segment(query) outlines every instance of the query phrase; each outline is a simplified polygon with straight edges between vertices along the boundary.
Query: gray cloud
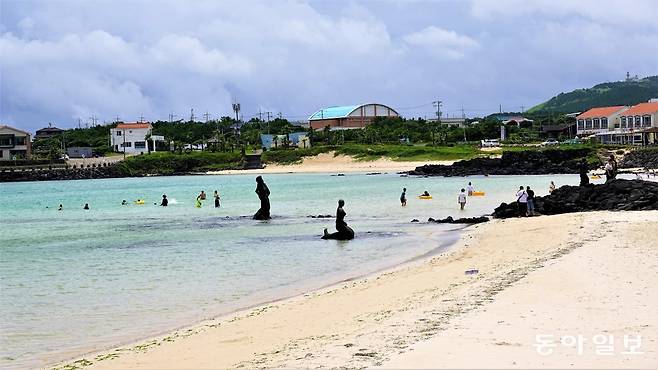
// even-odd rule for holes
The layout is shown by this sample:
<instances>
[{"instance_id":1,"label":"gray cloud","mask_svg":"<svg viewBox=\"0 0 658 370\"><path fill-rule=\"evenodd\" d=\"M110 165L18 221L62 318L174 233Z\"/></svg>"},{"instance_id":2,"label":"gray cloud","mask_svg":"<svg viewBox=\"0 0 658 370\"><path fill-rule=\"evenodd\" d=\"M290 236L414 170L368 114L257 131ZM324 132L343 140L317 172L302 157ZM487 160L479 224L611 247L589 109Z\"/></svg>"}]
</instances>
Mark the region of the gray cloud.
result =
<instances>
[{"instance_id":1,"label":"gray cloud","mask_svg":"<svg viewBox=\"0 0 658 370\"><path fill-rule=\"evenodd\" d=\"M658 73L656 58L649 56L658 55L658 29L649 21L656 11L649 0L634 2L635 9L644 9L642 16L626 10L621 2L611 1L607 4L569 1L531 2L474 0L470 2L380 2L258 1L236 2L196 1L192 3L172 0L43 2L4 0L0 28L0 121L33 131L51 122L67 128L94 115L109 122L117 116L132 121L143 115L149 120L166 119L170 112L186 118L193 107L198 117L206 110L215 116L231 115L231 101L240 100L246 119L263 109L282 113L292 119L303 119L322 106L374 101L392 104L408 116L432 115L430 100L443 99L447 114L456 114L463 105L469 115L490 113L500 105L511 111L540 102L557 92L622 78L626 70L642 75ZM625 21L635 16L639 23L632 27Z\"/></svg>"}]
</instances>

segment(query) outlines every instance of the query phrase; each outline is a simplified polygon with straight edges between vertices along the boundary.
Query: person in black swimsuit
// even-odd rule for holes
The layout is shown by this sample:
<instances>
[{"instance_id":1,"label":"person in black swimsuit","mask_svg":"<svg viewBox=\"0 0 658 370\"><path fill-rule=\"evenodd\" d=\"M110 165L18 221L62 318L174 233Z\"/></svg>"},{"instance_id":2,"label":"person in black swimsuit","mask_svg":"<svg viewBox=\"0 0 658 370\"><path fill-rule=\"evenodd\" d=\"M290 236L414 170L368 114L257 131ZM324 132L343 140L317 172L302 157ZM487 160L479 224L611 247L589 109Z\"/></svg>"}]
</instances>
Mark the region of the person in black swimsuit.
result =
<instances>
[{"instance_id":1,"label":"person in black swimsuit","mask_svg":"<svg viewBox=\"0 0 658 370\"><path fill-rule=\"evenodd\" d=\"M270 192L267 186L261 176L256 177L257 186L255 192L256 192L261 202L260 209L254 214L253 219L258 220L267 220L271 219L270 212L270 205L269 198Z\"/></svg>"}]
</instances>

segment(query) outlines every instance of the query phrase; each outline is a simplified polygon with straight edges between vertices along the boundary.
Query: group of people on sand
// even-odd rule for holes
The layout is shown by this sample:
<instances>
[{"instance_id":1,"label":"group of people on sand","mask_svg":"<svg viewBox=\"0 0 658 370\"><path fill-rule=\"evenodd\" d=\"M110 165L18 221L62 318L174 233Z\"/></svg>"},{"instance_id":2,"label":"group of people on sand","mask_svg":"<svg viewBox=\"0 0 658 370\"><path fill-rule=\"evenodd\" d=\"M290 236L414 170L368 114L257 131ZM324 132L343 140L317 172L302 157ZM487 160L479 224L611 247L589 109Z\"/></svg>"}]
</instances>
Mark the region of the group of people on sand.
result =
<instances>
[{"instance_id":1,"label":"group of people on sand","mask_svg":"<svg viewBox=\"0 0 658 370\"><path fill-rule=\"evenodd\" d=\"M472 183L469 182L466 188L462 188L458 196L458 203L460 206L460 210L464 210L466 204L467 196L473 196L475 189ZM400 198L401 206L407 206L407 198L406 196L407 188L403 188ZM431 199L431 194L426 190L418 197L422 198Z\"/></svg>"}]
</instances>

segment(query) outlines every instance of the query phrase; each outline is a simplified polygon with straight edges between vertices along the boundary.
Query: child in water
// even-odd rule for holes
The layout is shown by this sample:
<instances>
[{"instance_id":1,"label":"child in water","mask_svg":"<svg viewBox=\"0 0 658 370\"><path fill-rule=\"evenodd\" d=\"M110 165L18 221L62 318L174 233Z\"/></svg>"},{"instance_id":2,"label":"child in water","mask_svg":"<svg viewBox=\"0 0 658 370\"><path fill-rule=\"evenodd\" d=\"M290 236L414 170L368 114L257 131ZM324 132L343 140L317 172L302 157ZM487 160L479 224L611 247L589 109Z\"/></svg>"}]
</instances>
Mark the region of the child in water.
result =
<instances>
[{"instance_id":1,"label":"child in water","mask_svg":"<svg viewBox=\"0 0 658 370\"><path fill-rule=\"evenodd\" d=\"M466 204L467 194L465 191L466 190L462 188L460 193L458 197L458 202L460 205L460 209L463 210L464 210L465 204Z\"/></svg>"},{"instance_id":2,"label":"child in water","mask_svg":"<svg viewBox=\"0 0 658 370\"><path fill-rule=\"evenodd\" d=\"M401 206L406 206L407 201L406 196L406 188L403 188L403 191L400 197Z\"/></svg>"}]
</instances>

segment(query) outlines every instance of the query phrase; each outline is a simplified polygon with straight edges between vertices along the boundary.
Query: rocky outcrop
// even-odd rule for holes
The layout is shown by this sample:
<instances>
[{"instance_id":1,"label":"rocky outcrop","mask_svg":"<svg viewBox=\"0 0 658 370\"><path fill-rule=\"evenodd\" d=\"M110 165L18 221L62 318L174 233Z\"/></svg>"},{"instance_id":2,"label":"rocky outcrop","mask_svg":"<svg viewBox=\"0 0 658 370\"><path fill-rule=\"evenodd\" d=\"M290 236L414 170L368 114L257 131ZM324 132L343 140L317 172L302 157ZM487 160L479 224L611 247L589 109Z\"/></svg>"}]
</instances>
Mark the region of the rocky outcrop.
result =
<instances>
[{"instance_id":1,"label":"rocky outcrop","mask_svg":"<svg viewBox=\"0 0 658 370\"><path fill-rule=\"evenodd\" d=\"M654 169L658 168L658 149L642 149L640 150L634 150L629 153L625 154L623 159L619 165L620 168L647 168Z\"/></svg>"},{"instance_id":2,"label":"rocky outcrop","mask_svg":"<svg viewBox=\"0 0 658 370\"><path fill-rule=\"evenodd\" d=\"M627 180L617 179L605 184L581 186L564 186L557 189L551 194L547 196L535 198L535 213L545 215L589 211L610 210L614 211L629 210L658 210L658 182L654 182L638 180ZM503 203L495 209L493 214L495 218L503 218L516 217L518 210L516 203Z\"/></svg>"},{"instance_id":3,"label":"rocky outcrop","mask_svg":"<svg viewBox=\"0 0 658 370\"><path fill-rule=\"evenodd\" d=\"M0 171L0 182L38 181L59 180L69 180L92 179L127 177L127 175L122 169L115 165L104 167L96 167L60 169L26 170Z\"/></svg>"},{"instance_id":4,"label":"rocky outcrop","mask_svg":"<svg viewBox=\"0 0 658 370\"><path fill-rule=\"evenodd\" d=\"M450 216L443 219L436 219L429 217L428 222L440 223L457 224L476 224L490 221L489 218L484 216L467 218L462 218L454 219Z\"/></svg>"},{"instance_id":5,"label":"rocky outcrop","mask_svg":"<svg viewBox=\"0 0 658 370\"><path fill-rule=\"evenodd\" d=\"M444 165L426 165L418 167L414 170L409 172L410 175L427 176L458 176L481 175L526 175L549 174L573 174L578 173L578 167L581 160L592 154L591 149L570 149L566 150L552 149L550 150L531 150L515 152L504 152L501 158L478 158L460 161L448 166ZM590 167L595 168L596 164Z\"/></svg>"}]
</instances>

